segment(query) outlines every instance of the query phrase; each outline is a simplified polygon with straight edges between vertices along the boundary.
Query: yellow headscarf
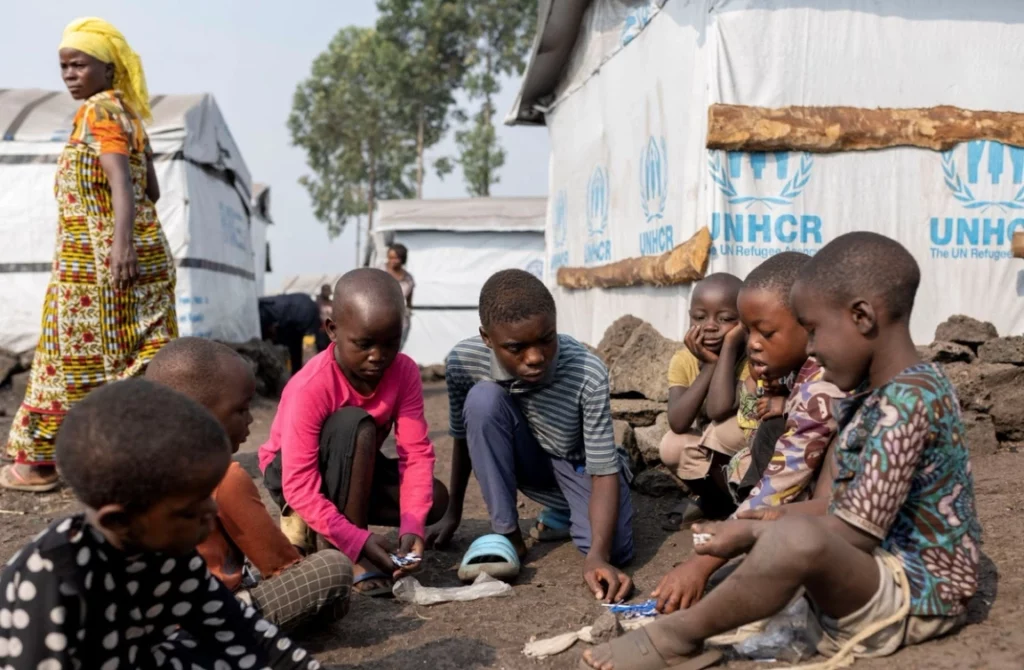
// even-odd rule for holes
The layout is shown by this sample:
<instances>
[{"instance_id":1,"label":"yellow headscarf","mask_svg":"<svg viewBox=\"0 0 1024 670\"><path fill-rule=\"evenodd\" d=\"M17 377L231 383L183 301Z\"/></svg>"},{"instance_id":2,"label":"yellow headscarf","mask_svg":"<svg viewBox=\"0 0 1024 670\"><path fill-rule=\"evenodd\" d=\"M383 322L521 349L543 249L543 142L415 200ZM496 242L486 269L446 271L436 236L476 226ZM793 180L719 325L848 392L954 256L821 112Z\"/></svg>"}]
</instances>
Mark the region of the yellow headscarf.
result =
<instances>
[{"instance_id":1,"label":"yellow headscarf","mask_svg":"<svg viewBox=\"0 0 1024 670\"><path fill-rule=\"evenodd\" d=\"M114 64L114 88L121 92L125 102L146 121L151 119L148 91L140 58L130 47L121 33L111 24L101 19L93 17L75 19L65 28L59 48L72 48L87 54L105 63Z\"/></svg>"}]
</instances>

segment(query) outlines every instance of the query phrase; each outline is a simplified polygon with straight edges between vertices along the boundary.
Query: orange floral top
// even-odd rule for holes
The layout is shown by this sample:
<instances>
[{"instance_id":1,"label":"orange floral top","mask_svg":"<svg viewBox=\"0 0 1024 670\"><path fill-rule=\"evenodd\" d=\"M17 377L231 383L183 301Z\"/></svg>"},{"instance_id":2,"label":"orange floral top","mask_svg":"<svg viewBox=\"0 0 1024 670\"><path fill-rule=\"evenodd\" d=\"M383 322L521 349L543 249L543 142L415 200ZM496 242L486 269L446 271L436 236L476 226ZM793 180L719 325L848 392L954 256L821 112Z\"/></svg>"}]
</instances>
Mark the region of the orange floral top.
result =
<instances>
[{"instance_id":1,"label":"orange floral top","mask_svg":"<svg viewBox=\"0 0 1024 670\"><path fill-rule=\"evenodd\" d=\"M140 117L123 101L120 91L108 90L96 94L88 99L79 109L74 119L72 132L68 143L85 145L94 153L98 155L113 153L129 156L133 153L153 154Z\"/></svg>"}]
</instances>

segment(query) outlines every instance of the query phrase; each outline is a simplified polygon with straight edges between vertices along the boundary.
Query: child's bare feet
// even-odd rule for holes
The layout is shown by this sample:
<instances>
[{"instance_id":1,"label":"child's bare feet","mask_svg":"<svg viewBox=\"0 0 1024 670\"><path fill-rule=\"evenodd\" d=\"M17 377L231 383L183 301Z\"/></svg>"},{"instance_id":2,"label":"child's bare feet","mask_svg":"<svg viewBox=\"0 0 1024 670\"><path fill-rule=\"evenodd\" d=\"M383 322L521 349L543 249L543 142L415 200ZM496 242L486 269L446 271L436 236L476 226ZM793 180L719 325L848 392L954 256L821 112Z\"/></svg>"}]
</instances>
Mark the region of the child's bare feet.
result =
<instances>
[{"instance_id":1,"label":"child's bare feet","mask_svg":"<svg viewBox=\"0 0 1024 670\"><path fill-rule=\"evenodd\" d=\"M688 661L695 661L701 646L686 640L673 631L671 624L674 616L664 618L628 634L608 644L603 644L584 651L581 666L600 670L616 670L616 662L625 663L628 659L630 668L642 657L651 658L651 652L660 657L665 668L678 666ZM708 655L706 664L698 662L692 668L703 668L712 664L712 656ZM659 667L652 662L649 667Z\"/></svg>"},{"instance_id":2,"label":"child's bare feet","mask_svg":"<svg viewBox=\"0 0 1024 670\"><path fill-rule=\"evenodd\" d=\"M526 556L528 552L528 548L523 537L522 532L517 528L514 532L503 535L511 542L516 551L521 562Z\"/></svg>"},{"instance_id":3,"label":"child's bare feet","mask_svg":"<svg viewBox=\"0 0 1024 670\"><path fill-rule=\"evenodd\" d=\"M362 594L377 594L385 590L390 592L391 586L390 576L383 576L363 577L375 573L380 576L382 572L367 559L362 559L353 566L353 590Z\"/></svg>"}]
</instances>

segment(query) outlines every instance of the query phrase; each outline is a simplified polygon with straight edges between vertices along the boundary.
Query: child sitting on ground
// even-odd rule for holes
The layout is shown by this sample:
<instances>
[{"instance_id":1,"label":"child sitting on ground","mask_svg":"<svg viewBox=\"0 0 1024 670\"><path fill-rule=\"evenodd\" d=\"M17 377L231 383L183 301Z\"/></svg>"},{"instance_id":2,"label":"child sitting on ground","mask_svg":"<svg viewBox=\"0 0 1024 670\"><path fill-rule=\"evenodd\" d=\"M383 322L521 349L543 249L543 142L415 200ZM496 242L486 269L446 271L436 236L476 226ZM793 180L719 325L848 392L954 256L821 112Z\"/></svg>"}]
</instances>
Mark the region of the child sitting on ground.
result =
<instances>
[{"instance_id":1,"label":"child sitting on ground","mask_svg":"<svg viewBox=\"0 0 1024 670\"><path fill-rule=\"evenodd\" d=\"M21 670L173 668L264 668L316 670L320 665L249 607L242 604L209 571L194 547L208 535L217 511L211 495L230 463L230 445L221 424L197 403L163 386L139 378L108 384L91 393L68 413L56 440L56 460L62 476L87 511L57 521L13 557L0 576L0 655L6 667Z\"/></svg>"},{"instance_id":2,"label":"child sitting on ground","mask_svg":"<svg viewBox=\"0 0 1024 670\"><path fill-rule=\"evenodd\" d=\"M759 423L755 380L751 377L746 357L746 334L740 322L736 302L742 281L734 275L719 273L708 276L694 286L689 309L691 326L684 339L686 347L675 354L670 363L668 376L669 386L668 418L670 427L659 447L660 460L671 467L696 497L684 499L662 522L664 529L676 531L704 518L723 518L735 508L729 493L725 470L732 457L745 447ZM698 435L690 431L696 420L703 433Z\"/></svg>"},{"instance_id":3,"label":"child sitting on ground","mask_svg":"<svg viewBox=\"0 0 1024 670\"><path fill-rule=\"evenodd\" d=\"M801 268L811 259L808 255L792 252L783 252L770 258L753 270L744 282L738 297L740 318L748 332L747 352L752 371L759 379L779 383L792 390L785 403L785 432L774 443L774 452L758 484L740 505L737 512L804 500L812 496L815 480L827 448L836 434L836 424L831 409L831 401L844 395L833 385L822 379L824 373L820 365L807 355L807 334L797 321L790 305L789 293ZM712 556L695 556L685 561L666 574L652 594L657 599L659 611L667 613L689 606L701 597L712 574L727 562Z\"/></svg>"},{"instance_id":4,"label":"child sitting on ground","mask_svg":"<svg viewBox=\"0 0 1024 670\"><path fill-rule=\"evenodd\" d=\"M967 602L977 590L981 529L976 514L971 470L958 399L949 380L937 365L921 363L908 327L921 273L915 260L899 243L875 233L859 232L842 236L825 246L801 272L791 296L799 319L810 335L809 351L825 366L827 377L844 390L857 392L838 407L841 430L835 450L835 477L827 507L785 506L778 520L733 520L698 528L712 538L695 549L702 554L728 558L748 553L738 570L689 611L665 617L638 632L584 654L586 666L604 670L667 667L697 656L704 639L778 612L803 588L811 604L810 628L817 634L819 652L834 657L830 665L841 668L847 656L878 657L945 634L965 623Z\"/></svg>"},{"instance_id":5,"label":"child sitting on ground","mask_svg":"<svg viewBox=\"0 0 1024 670\"><path fill-rule=\"evenodd\" d=\"M333 550L320 551L304 559L281 531L263 505L256 485L238 462L232 462L212 496L217 506L217 518L212 532L197 548L213 574L247 604L253 605L262 617L288 631L315 619L327 624L343 617L347 611L352 578L352 563L340 552ZM174 340L161 349L148 366L145 378L165 385L200 403L218 419L227 432L234 454L247 439L252 418L250 407L255 391L255 378L249 364L231 348L209 339L187 337ZM246 560L250 561L261 574L258 583L247 573Z\"/></svg>"},{"instance_id":6,"label":"child sitting on ground","mask_svg":"<svg viewBox=\"0 0 1024 670\"><path fill-rule=\"evenodd\" d=\"M409 571L398 567L390 555L414 554L423 559L425 524L440 519L447 506L447 490L433 477L434 453L425 419L420 371L411 358L399 353L405 302L399 283L385 272L377 269L358 269L345 274L335 286L332 316L325 325L333 343L304 366L286 385L268 440L258 451L266 488L282 511L282 522L294 544L306 544L305 524L322 540L339 549L354 562L354 590L367 595L390 595L392 579ZM397 549L384 537L366 530L369 525L399 526L400 541ZM386 458L379 449L394 427L399 459Z\"/></svg>"},{"instance_id":7,"label":"child sitting on ground","mask_svg":"<svg viewBox=\"0 0 1024 670\"><path fill-rule=\"evenodd\" d=\"M631 579L618 568L634 557L633 516L625 454L616 448L611 417L608 372L602 361L572 337L558 334L554 299L544 283L526 271L510 269L493 274L482 287L479 303L481 333L456 345L445 360L451 434L454 438L450 506L443 523L431 531L441 545L447 542L460 524L466 488L471 471L479 482L493 532L505 536L522 560L528 551L519 525L516 490L566 517L574 545L586 556L583 566L584 580L596 597L614 603L626 597L632 588Z\"/></svg>"}]
</instances>

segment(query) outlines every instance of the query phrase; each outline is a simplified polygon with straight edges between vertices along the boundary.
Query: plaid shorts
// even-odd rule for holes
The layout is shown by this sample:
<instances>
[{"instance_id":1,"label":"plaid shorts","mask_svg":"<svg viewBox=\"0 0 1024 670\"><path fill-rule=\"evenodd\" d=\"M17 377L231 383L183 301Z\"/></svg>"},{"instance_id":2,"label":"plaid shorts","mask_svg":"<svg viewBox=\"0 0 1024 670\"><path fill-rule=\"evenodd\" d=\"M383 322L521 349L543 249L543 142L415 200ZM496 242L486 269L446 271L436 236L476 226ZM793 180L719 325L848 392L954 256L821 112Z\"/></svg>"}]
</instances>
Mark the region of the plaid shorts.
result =
<instances>
[{"instance_id":1,"label":"plaid shorts","mask_svg":"<svg viewBox=\"0 0 1024 670\"><path fill-rule=\"evenodd\" d=\"M286 631L292 631L314 621L326 625L343 617L348 611L352 584L352 564L342 553L335 550L324 550L311 555L286 569L276 576L263 579L253 588L237 592L237 597L258 610L262 617Z\"/></svg>"}]
</instances>

